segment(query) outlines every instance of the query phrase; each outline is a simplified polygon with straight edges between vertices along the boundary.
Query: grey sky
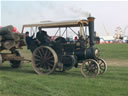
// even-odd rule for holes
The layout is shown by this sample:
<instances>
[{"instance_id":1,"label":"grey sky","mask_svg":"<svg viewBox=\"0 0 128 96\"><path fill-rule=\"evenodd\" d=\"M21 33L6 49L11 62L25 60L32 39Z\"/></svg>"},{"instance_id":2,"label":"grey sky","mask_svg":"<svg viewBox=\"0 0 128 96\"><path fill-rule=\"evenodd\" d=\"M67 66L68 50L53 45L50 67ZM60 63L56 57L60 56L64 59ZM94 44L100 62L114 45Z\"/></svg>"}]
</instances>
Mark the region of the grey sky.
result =
<instances>
[{"instance_id":1,"label":"grey sky","mask_svg":"<svg viewBox=\"0 0 128 96\"><path fill-rule=\"evenodd\" d=\"M128 7L128 3L127 1L121 2L123 1L113 1L115 2L110 1L106 1L100 2L102 1L90 1L92 2L86 1L60 1L62 2L56 1L14 1L1 1L1 24L4 26L10 24L11 24L17 27L19 31L21 31L22 25L28 23L33 23L43 21L52 20L50 21L62 20L79 19L86 18L89 12L90 14L96 18L95 25L95 29L99 34L100 35L106 35L106 33L104 30L103 24L104 24L108 32L110 32L110 35L113 35L116 27L120 26L123 30L128 24L128 12L127 14Z\"/></svg>"}]
</instances>

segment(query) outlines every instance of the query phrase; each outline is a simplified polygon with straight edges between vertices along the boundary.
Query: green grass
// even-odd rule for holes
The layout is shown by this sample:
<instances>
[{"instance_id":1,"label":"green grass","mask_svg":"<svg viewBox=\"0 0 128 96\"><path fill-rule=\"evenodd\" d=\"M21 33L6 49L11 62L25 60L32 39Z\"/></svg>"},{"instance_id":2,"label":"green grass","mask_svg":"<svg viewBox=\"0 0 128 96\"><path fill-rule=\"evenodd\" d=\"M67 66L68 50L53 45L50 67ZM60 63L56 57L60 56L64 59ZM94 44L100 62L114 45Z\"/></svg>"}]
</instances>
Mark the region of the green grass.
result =
<instances>
[{"instance_id":1,"label":"green grass","mask_svg":"<svg viewBox=\"0 0 128 96\"><path fill-rule=\"evenodd\" d=\"M8 66L1 68L0 74L0 96L86 96L84 95L91 96L127 96L128 94L128 68L124 67L109 67L107 73L103 74L105 75L98 76L95 78L85 78L81 75L80 70L80 68L76 69L75 68L67 72L61 73L55 73L51 75L42 76L40 75L35 74L31 67L27 65L25 65L24 68L18 69L12 69Z\"/></svg>"},{"instance_id":2,"label":"green grass","mask_svg":"<svg viewBox=\"0 0 128 96\"><path fill-rule=\"evenodd\" d=\"M107 59L127 59L128 57L128 44L99 44L101 45L96 45L97 48L99 48L101 56L100 57Z\"/></svg>"},{"instance_id":3,"label":"green grass","mask_svg":"<svg viewBox=\"0 0 128 96\"><path fill-rule=\"evenodd\" d=\"M14 69L10 68L9 62L5 62L1 68L0 66L0 96L127 96L128 94L128 67L122 66L121 67L115 66L108 66L108 69L106 73L102 75L100 75L94 78L84 78L81 73L79 68L73 68L72 70L62 73L58 72L50 75L46 75L42 76L43 75L37 75L34 71L31 66L31 63L25 63L22 68ZM106 59L116 58L120 60L128 59L127 58L128 52L128 45L126 44L117 44L111 45L113 44L103 45L96 45L101 51L102 55L100 56ZM23 53L24 51L24 53L27 58L31 58L31 53L25 49L21 51ZM116 55L119 54L119 56ZM113 47L115 46L116 48Z\"/></svg>"}]
</instances>

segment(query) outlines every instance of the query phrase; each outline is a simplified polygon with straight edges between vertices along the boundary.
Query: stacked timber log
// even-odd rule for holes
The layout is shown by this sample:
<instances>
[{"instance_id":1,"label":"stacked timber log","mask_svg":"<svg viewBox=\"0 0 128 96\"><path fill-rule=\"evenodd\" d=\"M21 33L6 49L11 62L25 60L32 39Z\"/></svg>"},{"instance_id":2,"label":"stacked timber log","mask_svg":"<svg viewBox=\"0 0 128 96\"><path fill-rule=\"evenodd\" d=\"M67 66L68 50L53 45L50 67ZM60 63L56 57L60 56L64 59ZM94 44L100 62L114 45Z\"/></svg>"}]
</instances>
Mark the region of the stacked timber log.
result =
<instances>
[{"instance_id":1,"label":"stacked timber log","mask_svg":"<svg viewBox=\"0 0 128 96\"><path fill-rule=\"evenodd\" d=\"M0 28L0 48L3 49L7 49L8 50L15 47L15 48L19 48L24 45L25 45L24 39L25 41L24 36L24 35L20 33L17 33L13 32L13 26L11 25L8 26Z\"/></svg>"}]
</instances>

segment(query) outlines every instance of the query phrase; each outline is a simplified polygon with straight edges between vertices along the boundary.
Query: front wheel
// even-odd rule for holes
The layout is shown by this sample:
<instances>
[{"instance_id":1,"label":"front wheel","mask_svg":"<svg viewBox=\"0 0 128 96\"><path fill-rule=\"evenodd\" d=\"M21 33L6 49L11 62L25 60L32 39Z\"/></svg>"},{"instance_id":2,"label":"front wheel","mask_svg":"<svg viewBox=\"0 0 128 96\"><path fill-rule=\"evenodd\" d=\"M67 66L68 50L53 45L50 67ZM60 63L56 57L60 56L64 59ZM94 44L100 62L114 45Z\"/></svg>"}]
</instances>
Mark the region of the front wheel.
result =
<instances>
[{"instance_id":1,"label":"front wheel","mask_svg":"<svg viewBox=\"0 0 128 96\"><path fill-rule=\"evenodd\" d=\"M99 65L100 69L100 73L98 74L102 74L106 72L107 68L107 64L103 59L99 58L97 61Z\"/></svg>"},{"instance_id":2,"label":"front wheel","mask_svg":"<svg viewBox=\"0 0 128 96\"><path fill-rule=\"evenodd\" d=\"M88 59L84 61L81 66L81 72L84 77L94 77L98 75L100 71L100 69L99 65L95 60L91 59Z\"/></svg>"}]
</instances>

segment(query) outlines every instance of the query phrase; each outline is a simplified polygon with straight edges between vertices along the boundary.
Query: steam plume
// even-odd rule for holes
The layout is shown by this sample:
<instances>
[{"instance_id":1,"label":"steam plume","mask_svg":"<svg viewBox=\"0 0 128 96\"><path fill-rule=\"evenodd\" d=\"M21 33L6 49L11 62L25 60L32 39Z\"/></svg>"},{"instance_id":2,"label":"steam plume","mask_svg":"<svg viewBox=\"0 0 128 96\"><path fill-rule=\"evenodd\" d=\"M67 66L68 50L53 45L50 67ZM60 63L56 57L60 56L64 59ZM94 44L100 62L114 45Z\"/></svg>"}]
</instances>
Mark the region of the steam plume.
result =
<instances>
[{"instance_id":1,"label":"steam plume","mask_svg":"<svg viewBox=\"0 0 128 96\"><path fill-rule=\"evenodd\" d=\"M80 17L83 16L81 17L86 17L86 18L90 17L91 13L90 15L90 12L86 12L84 11L80 8L70 8L71 12L72 12L80 16Z\"/></svg>"}]
</instances>

